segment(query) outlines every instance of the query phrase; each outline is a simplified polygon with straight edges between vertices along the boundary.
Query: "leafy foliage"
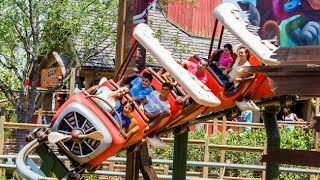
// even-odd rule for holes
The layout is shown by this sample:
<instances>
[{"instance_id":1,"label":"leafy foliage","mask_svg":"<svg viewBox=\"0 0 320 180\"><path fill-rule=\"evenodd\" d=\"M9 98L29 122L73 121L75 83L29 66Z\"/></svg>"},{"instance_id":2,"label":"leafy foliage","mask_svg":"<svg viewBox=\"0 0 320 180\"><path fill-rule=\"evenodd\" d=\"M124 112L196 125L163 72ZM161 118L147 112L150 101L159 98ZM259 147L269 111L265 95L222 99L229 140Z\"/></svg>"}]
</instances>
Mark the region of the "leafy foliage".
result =
<instances>
[{"instance_id":1,"label":"leafy foliage","mask_svg":"<svg viewBox=\"0 0 320 180\"><path fill-rule=\"evenodd\" d=\"M67 55L71 62L69 67L79 68L89 59L93 56L99 55L102 51L108 47L114 47L116 36L114 24L117 18L117 11L118 1L96 1L88 0L74 1L66 0L54 1L32 0L27 1L21 0L3 0L0 4L0 72L2 75L0 78L0 89L3 93L0 98L6 97L17 110L19 121L29 121L35 109L36 88L40 73L39 70L49 53L56 51L60 54ZM24 85L25 81L30 78L32 82L30 89L30 93L26 96ZM67 74L61 83L65 83L68 79L69 69L67 69ZM14 91L19 91L19 100L16 99ZM102 45L108 39L111 43ZM62 84L50 90L54 90L62 86ZM26 100L28 103L23 104Z\"/></svg>"},{"instance_id":2,"label":"leafy foliage","mask_svg":"<svg viewBox=\"0 0 320 180\"><path fill-rule=\"evenodd\" d=\"M314 140L312 132L305 132L300 128L296 128L292 131L280 130L281 138L281 148L301 150L310 150L314 148ZM227 134L227 145L241 146L256 147L266 147L266 136L265 129L256 129L244 133L236 132L231 132ZM225 156L226 163L227 162L239 164L249 164L262 165L261 160L262 153L246 152L240 152L226 151ZM204 153L204 146L194 145L188 145L188 150L187 159L193 161L203 161ZM261 176L261 172L257 172L246 170L226 170L225 175L239 177L256 178ZM167 149L163 150L159 149L152 149L152 159L173 159L173 144ZM306 179L308 175L293 173L280 173L280 179ZM189 139L193 139L204 140L206 135L204 130L201 129L196 131L189 133ZM212 149L208 152L210 153L209 162L220 162L220 151ZM221 144L221 133L216 136L209 137L210 144ZM189 171L194 171L201 172L203 168L193 167L187 167ZM218 174L218 169L214 168L210 168L210 173ZM294 166L289 166L292 167L298 167Z\"/></svg>"}]
</instances>

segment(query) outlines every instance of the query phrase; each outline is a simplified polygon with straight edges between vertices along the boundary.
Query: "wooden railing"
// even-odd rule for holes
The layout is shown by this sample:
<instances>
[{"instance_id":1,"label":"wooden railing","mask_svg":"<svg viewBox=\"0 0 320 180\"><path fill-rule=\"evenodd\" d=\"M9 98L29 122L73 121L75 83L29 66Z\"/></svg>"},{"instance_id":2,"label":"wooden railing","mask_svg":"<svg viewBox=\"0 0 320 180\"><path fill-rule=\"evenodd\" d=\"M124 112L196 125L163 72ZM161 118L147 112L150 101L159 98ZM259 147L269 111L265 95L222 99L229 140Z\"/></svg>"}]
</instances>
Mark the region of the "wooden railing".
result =
<instances>
[{"instance_id":1,"label":"wooden railing","mask_svg":"<svg viewBox=\"0 0 320 180\"><path fill-rule=\"evenodd\" d=\"M245 127L260 128L264 128L264 123L255 123L235 122L227 121L225 116L222 121L215 119L208 122L207 124L212 124L214 125L213 129L218 129L217 126L222 126L222 140L221 144L209 144L209 138L202 140L194 140L190 139L187 144L194 145L199 145L203 146L205 151L203 156L204 162L209 162L209 155L210 149L219 150L221 159L220 158L220 163L225 163L225 158L224 156L226 151L252 152L260 154L264 151L265 147L250 147L240 146L226 145L226 139L227 135L226 128L227 126L236 127ZM15 145L15 142L11 141L7 138L4 137L4 129L24 129L29 130L35 127L46 127L49 125L39 124L17 123L7 122L3 122L5 121L3 115L0 118L0 147L5 147L10 144L11 146ZM188 172L189 175L200 176L204 178L207 178L212 175L209 171L208 167L203 167L202 172ZM305 125L309 123L303 122L289 122L279 121L279 126L281 129L284 125L291 124L298 126ZM109 162L107 168L109 170L115 169L122 170L124 165L118 164L113 164ZM166 174L170 173L169 172L169 166L164 166L162 167L154 167L156 171L160 171ZM175 141L171 138L162 138L165 142L169 143L173 143ZM224 177L225 168L221 168L221 172L220 177ZM4 152L4 148L0 148L0 155L8 152ZM105 162L101 166L106 166Z\"/></svg>"}]
</instances>

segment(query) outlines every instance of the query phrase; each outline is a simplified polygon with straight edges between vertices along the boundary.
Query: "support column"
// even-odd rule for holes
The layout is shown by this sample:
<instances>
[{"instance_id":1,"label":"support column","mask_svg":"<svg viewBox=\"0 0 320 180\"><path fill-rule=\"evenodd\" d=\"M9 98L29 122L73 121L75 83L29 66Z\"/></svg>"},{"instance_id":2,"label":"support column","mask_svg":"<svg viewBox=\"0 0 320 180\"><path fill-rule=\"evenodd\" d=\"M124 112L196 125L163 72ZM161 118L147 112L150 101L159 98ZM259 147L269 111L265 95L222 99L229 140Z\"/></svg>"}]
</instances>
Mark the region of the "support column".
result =
<instances>
[{"instance_id":1,"label":"support column","mask_svg":"<svg viewBox=\"0 0 320 180\"><path fill-rule=\"evenodd\" d=\"M70 81L69 94L69 98L74 95L75 81L76 74L76 70L75 68L71 68L70 77Z\"/></svg>"},{"instance_id":2,"label":"support column","mask_svg":"<svg viewBox=\"0 0 320 180\"><path fill-rule=\"evenodd\" d=\"M276 148L280 149L280 136L277 119L276 114L279 109L277 106L271 106L265 108L265 112L263 112L263 115L266 132L267 138L267 148ZM279 165L277 164L273 164L268 162L267 164L266 162L266 180L278 180L279 178Z\"/></svg>"},{"instance_id":3,"label":"support column","mask_svg":"<svg viewBox=\"0 0 320 180\"><path fill-rule=\"evenodd\" d=\"M1 146L0 151L0 155L4 155L4 124L5 120L4 111L1 110L0 123L0 148ZM5 169L0 169L0 176L5 176ZM0 160L1 165L3 162L3 160Z\"/></svg>"},{"instance_id":4,"label":"support column","mask_svg":"<svg viewBox=\"0 0 320 180\"><path fill-rule=\"evenodd\" d=\"M114 72L115 76L119 70L121 65L124 61L126 55L129 51L131 46L132 46L132 35L133 17L135 14L135 1L137 0L119 0L118 14L117 33L116 53L115 66L115 74ZM134 67L134 63L130 63L129 67Z\"/></svg>"},{"instance_id":5,"label":"support column","mask_svg":"<svg viewBox=\"0 0 320 180\"><path fill-rule=\"evenodd\" d=\"M139 167L140 159L136 156L138 156L138 151L135 150L136 146L134 145L127 150L127 155L126 172L126 180L138 180L139 178Z\"/></svg>"},{"instance_id":6,"label":"support column","mask_svg":"<svg viewBox=\"0 0 320 180\"><path fill-rule=\"evenodd\" d=\"M138 154L140 161L140 170L142 174L144 179L147 180L156 180L158 179L155 171L152 166L152 163L151 158L149 153L149 149L147 143L148 142L143 142L140 146L140 152Z\"/></svg>"},{"instance_id":7,"label":"support column","mask_svg":"<svg viewBox=\"0 0 320 180\"><path fill-rule=\"evenodd\" d=\"M186 130L182 132L176 131L174 135L174 149L173 168L173 172L172 179L175 180L185 180L186 178L186 167L187 153L188 135L188 131Z\"/></svg>"}]
</instances>

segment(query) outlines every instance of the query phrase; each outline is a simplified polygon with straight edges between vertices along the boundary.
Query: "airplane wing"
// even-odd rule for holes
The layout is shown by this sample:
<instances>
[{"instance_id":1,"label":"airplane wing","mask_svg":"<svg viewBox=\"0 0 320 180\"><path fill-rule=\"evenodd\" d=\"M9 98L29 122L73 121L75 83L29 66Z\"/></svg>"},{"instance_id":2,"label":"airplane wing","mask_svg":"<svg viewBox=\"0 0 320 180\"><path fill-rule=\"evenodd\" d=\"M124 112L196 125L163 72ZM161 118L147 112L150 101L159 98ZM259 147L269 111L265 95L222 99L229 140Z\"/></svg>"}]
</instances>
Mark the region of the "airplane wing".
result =
<instances>
[{"instance_id":1,"label":"airplane wing","mask_svg":"<svg viewBox=\"0 0 320 180\"><path fill-rule=\"evenodd\" d=\"M272 58L270 57L277 48L277 47L272 44L268 41L266 40L262 40L260 37L249 32L245 25L247 25L241 17L239 10L234 4L230 3L223 3L216 7L213 13L216 18L241 42L244 46L248 47L257 58L259 58L262 63L269 65L274 65L278 64L277 59Z\"/></svg>"},{"instance_id":2,"label":"airplane wing","mask_svg":"<svg viewBox=\"0 0 320 180\"><path fill-rule=\"evenodd\" d=\"M174 59L169 51L165 49L153 35L153 31L146 24L142 23L137 25L133 33L136 40L159 62L164 69L170 73L181 86L183 86L187 93L190 94L193 100L202 105L209 106L216 106L220 105L221 101L212 93L210 89L189 72L178 64Z\"/></svg>"}]
</instances>

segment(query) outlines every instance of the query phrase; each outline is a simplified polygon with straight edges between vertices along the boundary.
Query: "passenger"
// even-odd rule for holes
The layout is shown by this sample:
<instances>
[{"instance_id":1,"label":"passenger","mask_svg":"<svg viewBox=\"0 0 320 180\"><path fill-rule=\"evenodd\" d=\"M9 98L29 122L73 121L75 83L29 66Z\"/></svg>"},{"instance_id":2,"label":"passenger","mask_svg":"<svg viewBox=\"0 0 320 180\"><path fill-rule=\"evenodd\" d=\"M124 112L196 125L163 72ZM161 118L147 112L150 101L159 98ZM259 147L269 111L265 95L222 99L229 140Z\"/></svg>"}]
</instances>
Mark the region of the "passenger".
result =
<instances>
[{"instance_id":1,"label":"passenger","mask_svg":"<svg viewBox=\"0 0 320 180\"><path fill-rule=\"evenodd\" d=\"M140 108L145 111L146 116L149 118L154 118L162 113L170 113L170 105L168 101L168 97L173 87L170 83L166 82L162 84L162 89L160 94L159 92L154 90L151 94L147 95L146 99L140 103ZM167 148L168 146L169 145L163 142L155 135L154 136L145 138L148 143L155 147L160 148ZM148 125L146 129L150 129Z\"/></svg>"},{"instance_id":2,"label":"passenger","mask_svg":"<svg viewBox=\"0 0 320 180\"><path fill-rule=\"evenodd\" d=\"M148 95L146 97L140 104L140 108L145 111L145 115L149 118L154 118L162 113L170 113L170 105L168 101L168 97L170 93L173 88L171 84L167 82L162 84L162 88L161 93L155 90L153 91Z\"/></svg>"},{"instance_id":3,"label":"passenger","mask_svg":"<svg viewBox=\"0 0 320 180\"><path fill-rule=\"evenodd\" d=\"M133 117L132 113L134 109L134 102L129 100L123 104L121 111L118 112L119 115L122 123L122 128L126 133L131 123ZM116 115L114 115L114 119L120 124L120 121L118 116Z\"/></svg>"},{"instance_id":4,"label":"passenger","mask_svg":"<svg viewBox=\"0 0 320 180\"><path fill-rule=\"evenodd\" d=\"M130 86L131 86L129 93L132 95L133 99L134 100L139 102L143 101L146 97L146 95L150 94L153 90L151 86L151 82L153 77L152 76L150 73L146 72L144 72L142 77L139 76L135 78L135 79L130 82Z\"/></svg>"},{"instance_id":5,"label":"passenger","mask_svg":"<svg viewBox=\"0 0 320 180\"><path fill-rule=\"evenodd\" d=\"M201 81L204 84L206 84L207 80L207 76L205 73L205 71L209 63L208 59L204 58L203 58L197 63L199 64L196 64L190 61L183 61L181 60L177 62L180 64L190 72L197 77L197 79ZM177 103L182 104L186 103L190 98L191 97L188 93L186 96L182 97L183 96L178 96L176 100Z\"/></svg>"},{"instance_id":6,"label":"passenger","mask_svg":"<svg viewBox=\"0 0 320 180\"><path fill-rule=\"evenodd\" d=\"M96 91L96 95L101 98L102 98L108 102L115 110L119 110L121 106L121 98L126 94L129 92L129 88L126 86L120 88L114 91L110 90L107 86L102 86L103 83L107 80L106 78L102 78L100 81L99 85L96 85L88 89L87 92L90 94L94 93L94 91ZM113 111L111 107L103 101L99 99L97 99L98 103L106 110L109 112L111 112Z\"/></svg>"},{"instance_id":7,"label":"passenger","mask_svg":"<svg viewBox=\"0 0 320 180\"><path fill-rule=\"evenodd\" d=\"M242 122L251 123L252 123L253 115L253 114L252 110L245 110L241 112L240 118ZM241 131L246 132L246 131L250 131L251 129L251 127L249 126L245 127L241 127Z\"/></svg>"},{"instance_id":8,"label":"passenger","mask_svg":"<svg viewBox=\"0 0 320 180\"><path fill-rule=\"evenodd\" d=\"M285 107L282 112L283 112L282 120L291 122L298 121L299 121L299 120L296 114L291 112L289 108ZM285 129L292 131L294 129L294 125L285 125L285 127L284 125Z\"/></svg>"},{"instance_id":9,"label":"passenger","mask_svg":"<svg viewBox=\"0 0 320 180\"><path fill-rule=\"evenodd\" d=\"M239 46L239 48L237 52L238 56L232 67L231 71L228 73L224 71L223 72L224 76L220 78L223 83L225 84L226 88L227 92L228 91L238 86L240 82L247 79L252 78L253 77L247 77L249 76L249 72L243 68L246 66L251 66L250 61L249 63L250 55L249 49L243 46ZM247 100L243 98L240 98L235 102L238 107L242 110L252 110L257 111L261 109L251 100Z\"/></svg>"},{"instance_id":10,"label":"passenger","mask_svg":"<svg viewBox=\"0 0 320 180\"><path fill-rule=\"evenodd\" d=\"M243 46L240 46L238 50L238 57L233 65L231 70L230 72L224 71L223 72L223 73L225 76L220 80L226 85L226 89L228 89L232 87L233 85L234 87L238 86L239 82L249 75L248 71L247 71L243 68L246 66L251 66L250 61L249 63L250 55L249 49Z\"/></svg>"},{"instance_id":11,"label":"passenger","mask_svg":"<svg viewBox=\"0 0 320 180\"><path fill-rule=\"evenodd\" d=\"M206 76L205 71L209 63L208 59L204 58L202 58L197 64L193 62L190 61L186 61L178 60L179 65L180 64L190 72L194 75L204 84L206 84L207 80L207 74Z\"/></svg>"},{"instance_id":12,"label":"passenger","mask_svg":"<svg viewBox=\"0 0 320 180\"><path fill-rule=\"evenodd\" d=\"M232 53L233 55L232 45L230 44L225 44L224 47L224 49L219 58L219 60L218 62L214 61L212 63L217 65L220 71L215 71L215 69L213 69L215 73L219 76L219 75L223 75L220 73L226 74L232 70L232 66L234 59L233 61Z\"/></svg>"}]
</instances>

